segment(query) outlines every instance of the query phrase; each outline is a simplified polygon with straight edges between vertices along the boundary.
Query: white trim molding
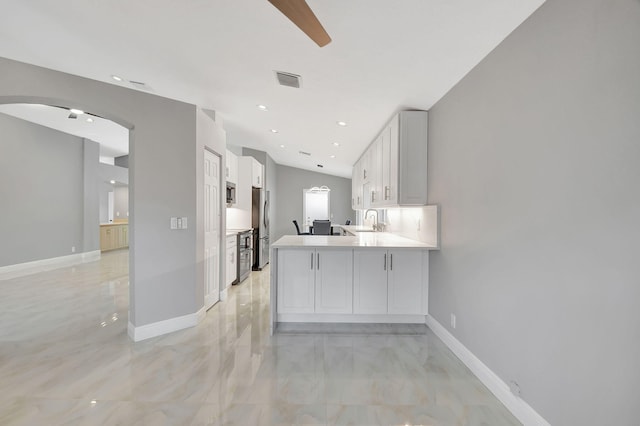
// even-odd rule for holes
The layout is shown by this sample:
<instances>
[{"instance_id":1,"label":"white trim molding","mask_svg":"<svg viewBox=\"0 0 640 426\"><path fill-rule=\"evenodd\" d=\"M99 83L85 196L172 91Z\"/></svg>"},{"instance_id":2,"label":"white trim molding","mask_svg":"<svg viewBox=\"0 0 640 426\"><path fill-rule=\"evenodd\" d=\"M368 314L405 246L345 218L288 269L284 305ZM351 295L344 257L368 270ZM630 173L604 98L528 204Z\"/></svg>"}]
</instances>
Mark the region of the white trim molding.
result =
<instances>
[{"instance_id":1,"label":"white trim molding","mask_svg":"<svg viewBox=\"0 0 640 426\"><path fill-rule=\"evenodd\" d=\"M406 324L425 324L425 316L420 314L311 314L306 314L278 313L276 317L278 322L293 322L326 323L383 323Z\"/></svg>"},{"instance_id":2,"label":"white trim molding","mask_svg":"<svg viewBox=\"0 0 640 426\"><path fill-rule=\"evenodd\" d=\"M511 392L509 386L459 341L443 326L431 316L426 315L426 324L449 348L480 380L505 406L524 426L551 426L548 422L529 405L522 399Z\"/></svg>"},{"instance_id":3,"label":"white trim molding","mask_svg":"<svg viewBox=\"0 0 640 426\"><path fill-rule=\"evenodd\" d=\"M101 254L100 250L80 253L64 256L33 261L0 267L0 280L5 280L20 277L37 273L75 265L95 261L101 259Z\"/></svg>"},{"instance_id":4,"label":"white trim molding","mask_svg":"<svg viewBox=\"0 0 640 426\"><path fill-rule=\"evenodd\" d=\"M203 306L195 313L160 321L136 327L129 321L127 329L129 337L135 342L144 340L195 326L205 317L206 312Z\"/></svg>"}]
</instances>

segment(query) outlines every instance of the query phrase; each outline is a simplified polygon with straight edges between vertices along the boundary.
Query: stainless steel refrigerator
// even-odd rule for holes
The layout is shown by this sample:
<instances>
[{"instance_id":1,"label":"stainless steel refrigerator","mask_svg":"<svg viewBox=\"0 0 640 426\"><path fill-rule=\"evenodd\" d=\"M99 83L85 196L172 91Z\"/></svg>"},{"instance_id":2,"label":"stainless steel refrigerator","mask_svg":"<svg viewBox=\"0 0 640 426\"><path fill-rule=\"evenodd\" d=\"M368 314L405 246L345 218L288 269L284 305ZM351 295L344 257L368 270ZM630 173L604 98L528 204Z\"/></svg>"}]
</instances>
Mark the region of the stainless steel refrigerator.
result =
<instances>
[{"instance_id":1,"label":"stainless steel refrigerator","mask_svg":"<svg viewBox=\"0 0 640 426\"><path fill-rule=\"evenodd\" d=\"M254 230L254 255L253 270L262 270L269 261L269 191L259 188L252 188L252 226Z\"/></svg>"}]
</instances>

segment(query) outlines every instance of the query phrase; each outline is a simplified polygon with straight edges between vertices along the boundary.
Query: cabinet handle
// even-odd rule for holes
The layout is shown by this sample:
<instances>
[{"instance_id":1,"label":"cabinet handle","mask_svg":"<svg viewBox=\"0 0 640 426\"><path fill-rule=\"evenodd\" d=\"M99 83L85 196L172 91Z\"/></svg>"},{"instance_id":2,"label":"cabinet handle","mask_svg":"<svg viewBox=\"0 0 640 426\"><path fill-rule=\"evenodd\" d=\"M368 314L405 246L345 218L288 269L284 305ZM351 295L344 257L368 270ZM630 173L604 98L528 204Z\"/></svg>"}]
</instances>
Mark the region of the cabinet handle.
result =
<instances>
[{"instance_id":1,"label":"cabinet handle","mask_svg":"<svg viewBox=\"0 0 640 426\"><path fill-rule=\"evenodd\" d=\"M390 197L389 193L390 188L389 186L385 186L385 200L388 200Z\"/></svg>"},{"instance_id":2,"label":"cabinet handle","mask_svg":"<svg viewBox=\"0 0 640 426\"><path fill-rule=\"evenodd\" d=\"M311 270L315 269L314 268L314 253L311 253Z\"/></svg>"},{"instance_id":3,"label":"cabinet handle","mask_svg":"<svg viewBox=\"0 0 640 426\"><path fill-rule=\"evenodd\" d=\"M319 271L320 267L320 257L318 252L317 254L317 268Z\"/></svg>"},{"instance_id":4,"label":"cabinet handle","mask_svg":"<svg viewBox=\"0 0 640 426\"><path fill-rule=\"evenodd\" d=\"M390 254L390 270L393 270L393 254Z\"/></svg>"},{"instance_id":5,"label":"cabinet handle","mask_svg":"<svg viewBox=\"0 0 640 426\"><path fill-rule=\"evenodd\" d=\"M357 203L359 206L360 202L360 196L358 196L357 199Z\"/></svg>"},{"instance_id":6,"label":"cabinet handle","mask_svg":"<svg viewBox=\"0 0 640 426\"><path fill-rule=\"evenodd\" d=\"M384 257L384 266L383 270L385 270L386 272L387 266L387 256L385 252Z\"/></svg>"},{"instance_id":7,"label":"cabinet handle","mask_svg":"<svg viewBox=\"0 0 640 426\"><path fill-rule=\"evenodd\" d=\"M371 202L374 202L375 196L374 197L375 193L374 191L371 191Z\"/></svg>"},{"instance_id":8,"label":"cabinet handle","mask_svg":"<svg viewBox=\"0 0 640 426\"><path fill-rule=\"evenodd\" d=\"M229 169L230 168L226 167L226 177L229 177Z\"/></svg>"},{"instance_id":9,"label":"cabinet handle","mask_svg":"<svg viewBox=\"0 0 640 426\"><path fill-rule=\"evenodd\" d=\"M365 180L367 176L366 169L363 169L363 177Z\"/></svg>"}]
</instances>

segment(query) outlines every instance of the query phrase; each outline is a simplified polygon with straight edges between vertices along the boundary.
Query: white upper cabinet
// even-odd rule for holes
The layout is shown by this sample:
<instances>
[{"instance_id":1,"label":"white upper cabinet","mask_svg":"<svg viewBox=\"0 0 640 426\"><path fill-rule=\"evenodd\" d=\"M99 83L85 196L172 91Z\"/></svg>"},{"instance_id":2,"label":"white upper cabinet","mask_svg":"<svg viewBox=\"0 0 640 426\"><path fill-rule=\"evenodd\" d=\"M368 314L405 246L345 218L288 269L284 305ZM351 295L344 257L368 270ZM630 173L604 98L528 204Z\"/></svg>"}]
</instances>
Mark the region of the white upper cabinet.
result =
<instances>
[{"instance_id":1,"label":"white upper cabinet","mask_svg":"<svg viewBox=\"0 0 640 426\"><path fill-rule=\"evenodd\" d=\"M353 168L352 195L352 205L354 209L391 207L398 206L427 205L427 111L402 111L391 119L379 135L370 145ZM363 203L357 203L358 194L362 197ZM356 176L360 178L359 182Z\"/></svg>"},{"instance_id":2,"label":"white upper cabinet","mask_svg":"<svg viewBox=\"0 0 640 426\"><path fill-rule=\"evenodd\" d=\"M226 161L225 175L226 181L231 182L237 185L238 181L238 160L236 155L230 151L226 149L226 154L225 163Z\"/></svg>"},{"instance_id":3,"label":"white upper cabinet","mask_svg":"<svg viewBox=\"0 0 640 426\"><path fill-rule=\"evenodd\" d=\"M264 178L263 165L252 157L252 186L258 188L262 188L264 184Z\"/></svg>"}]
</instances>

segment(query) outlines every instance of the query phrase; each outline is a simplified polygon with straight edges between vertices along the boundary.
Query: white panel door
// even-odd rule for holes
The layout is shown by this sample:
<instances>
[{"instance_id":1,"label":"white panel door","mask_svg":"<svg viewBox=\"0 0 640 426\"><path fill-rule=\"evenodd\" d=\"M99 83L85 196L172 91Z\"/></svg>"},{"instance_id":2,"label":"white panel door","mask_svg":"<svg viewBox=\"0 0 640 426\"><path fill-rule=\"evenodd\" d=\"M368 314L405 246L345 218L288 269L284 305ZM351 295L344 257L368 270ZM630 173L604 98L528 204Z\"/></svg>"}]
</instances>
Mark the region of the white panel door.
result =
<instances>
[{"instance_id":1,"label":"white panel door","mask_svg":"<svg viewBox=\"0 0 640 426\"><path fill-rule=\"evenodd\" d=\"M422 251L418 250L389 250L388 255L388 313L393 314L422 314L421 306L423 298Z\"/></svg>"},{"instance_id":2,"label":"white panel door","mask_svg":"<svg viewBox=\"0 0 640 426\"><path fill-rule=\"evenodd\" d=\"M204 281L205 309L208 309L219 301L220 289L220 230L221 224L220 187L220 157L206 150L204 152L204 245Z\"/></svg>"},{"instance_id":3,"label":"white panel door","mask_svg":"<svg viewBox=\"0 0 640 426\"><path fill-rule=\"evenodd\" d=\"M388 295L387 282L387 250L372 250L374 249L360 250L355 249L354 252L354 278L353 283L354 289L353 312L357 314L387 314L387 299Z\"/></svg>"},{"instance_id":4,"label":"white panel door","mask_svg":"<svg viewBox=\"0 0 640 426\"><path fill-rule=\"evenodd\" d=\"M314 278L316 262L314 249L279 249L277 259L278 264L277 291L277 313L314 313Z\"/></svg>"},{"instance_id":5,"label":"white panel door","mask_svg":"<svg viewBox=\"0 0 640 426\"><path fill-rule=\"evenodd\" d=\"M353 252L351 249L347 250L331 249L317 249L316 254L315 313L332 313L349 314L353 312Z\"/></svg>"}]
</instances>

